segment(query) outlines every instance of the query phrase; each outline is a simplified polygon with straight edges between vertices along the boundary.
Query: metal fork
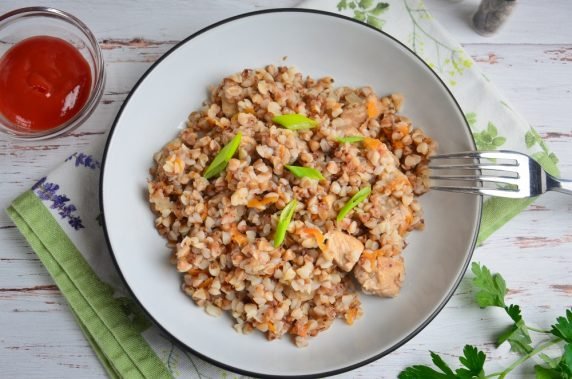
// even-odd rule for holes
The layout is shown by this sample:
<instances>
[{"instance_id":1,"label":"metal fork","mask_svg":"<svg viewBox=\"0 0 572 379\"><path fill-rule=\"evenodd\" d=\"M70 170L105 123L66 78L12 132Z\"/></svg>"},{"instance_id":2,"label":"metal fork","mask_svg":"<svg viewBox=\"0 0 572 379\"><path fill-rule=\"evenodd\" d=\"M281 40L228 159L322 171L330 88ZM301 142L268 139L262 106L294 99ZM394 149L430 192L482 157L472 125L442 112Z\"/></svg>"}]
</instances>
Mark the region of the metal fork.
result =
<instances>
[{"instance_id":1,"label":"metal fork","mask_svg":"<svg viewBox=\"0 0 572 379\"><path fill-rule=\"evenodd\" d=\"M513 198L525 198L537 196L546 192L552 190L572 195L572 181L558 178L549 174L532 158L524 154L512 151L491 151L481 152L471 151L457 153L437 155L432 157L429 166L431 170L431 188L437 190ZM441 185L442 181L450 185Z\"/></svg>"}]
</instances>

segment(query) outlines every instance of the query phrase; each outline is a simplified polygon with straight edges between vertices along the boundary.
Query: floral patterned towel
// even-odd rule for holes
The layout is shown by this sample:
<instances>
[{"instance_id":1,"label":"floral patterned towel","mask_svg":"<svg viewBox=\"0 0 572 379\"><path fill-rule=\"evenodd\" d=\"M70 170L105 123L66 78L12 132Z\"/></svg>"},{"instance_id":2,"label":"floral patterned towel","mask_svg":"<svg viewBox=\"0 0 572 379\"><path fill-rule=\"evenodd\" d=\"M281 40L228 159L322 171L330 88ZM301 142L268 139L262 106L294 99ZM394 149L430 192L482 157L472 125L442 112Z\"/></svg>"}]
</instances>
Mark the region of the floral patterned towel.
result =
<instances>
[{"instance_id":1,"label":"floral patterned towel","mask_svg":"<svg viewBox=\"0 0 572 379\"><path fill-rule=\"evenodd\" d=\"M39 257L68 301L81 329L111 378L168 378L177 377L200 378L226 378L228 373L179 348L156 327L151 324L125 290L108 253L99 221L98 186L100 170L99 153L88 154L79 152L70 156L59 168L42 179L13 202L7 212ZM397 0L389 2L370 0L313 0L302 3L304 7L341 13L383 30L406 44L429 64L447 84L463 108L479 149L514 149L533 155L550 173L558 174L557 160L540 137L517 112L513 110L486 77L475 68L472 61L463 50L430 15L419 0ZM484 239L527 206L532 200L487 199L485 203L480 240ZM372 377L381 374L372 372Z\"/></svg>"}]
</instances>

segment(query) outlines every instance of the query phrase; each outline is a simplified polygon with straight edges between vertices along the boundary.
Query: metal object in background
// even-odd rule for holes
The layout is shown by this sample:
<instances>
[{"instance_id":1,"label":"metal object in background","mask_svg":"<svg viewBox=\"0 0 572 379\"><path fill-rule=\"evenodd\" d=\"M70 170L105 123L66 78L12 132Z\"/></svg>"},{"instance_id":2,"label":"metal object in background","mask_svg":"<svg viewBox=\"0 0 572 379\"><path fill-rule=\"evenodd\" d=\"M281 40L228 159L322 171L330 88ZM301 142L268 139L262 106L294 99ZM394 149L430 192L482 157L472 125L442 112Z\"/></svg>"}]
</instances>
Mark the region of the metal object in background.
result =
<instances>
[{"instance_id":1,"label":"metal object in background","mask_svg":"<svg viewBox=\"0 0 572 379\"><path fill-rule=\"evenodd\" d=\"M512 12L516 4L517 0L482 0L482 1L477 11L473 17L473 24L476 31L483 36L489 36L496 33Z\"/></svg>"}]
</instances>

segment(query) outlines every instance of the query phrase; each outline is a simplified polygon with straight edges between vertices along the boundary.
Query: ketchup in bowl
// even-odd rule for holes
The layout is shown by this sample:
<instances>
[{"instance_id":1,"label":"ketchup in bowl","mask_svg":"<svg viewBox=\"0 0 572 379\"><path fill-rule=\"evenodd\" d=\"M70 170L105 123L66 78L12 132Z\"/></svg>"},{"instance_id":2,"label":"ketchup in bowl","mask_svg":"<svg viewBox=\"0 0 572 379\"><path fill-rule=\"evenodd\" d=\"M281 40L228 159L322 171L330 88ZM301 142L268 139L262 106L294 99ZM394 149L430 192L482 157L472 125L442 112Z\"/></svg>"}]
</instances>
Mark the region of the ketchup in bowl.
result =
<instances>
[{"instance_id":1,"label":"ketchup in bowl","mask_svg":"<svg viewBox=\"0 0 572 379\"><path fill-rule=\"evenodd\" d=\"M80 112L90 95L92 81L90 65L77 49L70 43L62 39L49 36L36 36L22 40L10 48L0 59L0 114L6 119L17 127L33 131L45 131L60 126Z\"/></svg>"}]
</instances>

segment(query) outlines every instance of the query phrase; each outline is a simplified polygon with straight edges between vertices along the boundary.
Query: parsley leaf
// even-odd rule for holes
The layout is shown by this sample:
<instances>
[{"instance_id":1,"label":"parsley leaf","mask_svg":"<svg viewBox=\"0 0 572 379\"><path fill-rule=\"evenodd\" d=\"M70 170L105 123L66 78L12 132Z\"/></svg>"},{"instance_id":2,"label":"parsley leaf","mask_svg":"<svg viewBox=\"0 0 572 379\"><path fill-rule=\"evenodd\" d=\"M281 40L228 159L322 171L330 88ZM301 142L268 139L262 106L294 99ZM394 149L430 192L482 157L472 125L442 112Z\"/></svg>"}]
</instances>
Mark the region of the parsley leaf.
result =
<instances>
[{"instance_id":1,"label":"parsley leaf","mask_svg":"<svg viewBox=\"0 0 572 379\"><path fill-rule=\"evenodd\" d=\"M511 351L522 354L530 353L533 349L531 345L532 341L529 334L526 326L523 320L521 319L508 328L509 329L500 335L497 341L497 344L500 345L506 341L508 341L511 347Z\"/></svg>"},{"instance_id":2,"label":"parsley leaf","mask_svg":"<svg viewBox=\"0 0 572 379\"><path fill-rule=\"evenodd\" d=\"M560 361L556 367L545 367L537 365L534 367L536 376L537 379L572 379L572 344L567 344L564 348L564 352L562 357Z\"/></svg>"},{"instance_id":3,"label":"parsley leaf","mask_svg":"<svg viewBox=\"0 0 572 379\"><path fill-rule=\"evenodd\" d=\"M476 377L479 378L484 378L484 365L486 358L485 352L480 351L475 347L470 345L466 345L463 350L464 356L460 357L459 359L462 365L467 368L461 368L456 370L457 376L460 378L467 378L467 379Z\"/></svg>"},{"instance_id":4,"label":"parsley leaf","mask_svg":"<svg viewBox=\"0 0 572 379\"><path fill-rule=\"evenodd\" d=\"M534 349L531 345L532 341L529 334L528 329L522 317L520 307L517 305L511 305L504 308L504 309L514 322L509 328L498 337L497 341L497 345L501 345L503 343L508 341L511 347L511 351L522 354L526 354L532 351Z\"/></svg>"},{"instance_id":5,"label":"parsley leaf","mask_svg":"<svg viewBox=\"0 0 572 379\"><path fill-rule=\"evenodd\" d=\"M509 307L505 307L505 310L512 320L516 323L522 320L521 311L519 306L514 304L512 305L507 306Z\"/></svg>"},{"instance_id":6,"label":"parsley leaf","mask_svg":"<svg viewBox=\"0 0 572 379\"><path fill-rule=\"evenodd\" d=\"M441 369L441 370L446 376L451 377L455 377L454 373L453 372L446 362L444 362L442 358L436 353L432 352L430 352L432 358L432 362L439 368Z\"/></svg>"},{"instance_id":7,"label":"parsley leaf","mask_svg":"<svg viewBox=\"0 0 572 379\"><path fill-rule=\"evenodd\" d=\"M484 378L485 374L483 369L486 357L485 353L478 350L475 346L466 345L463 350L463 355L458 359L464 367L458 369L454 372L438 354L431 352L432 362L442 371L438 371L426 365L417 365L409 367L402 371L397 378L402 379L461 379Z\"/></svg>"},{"instance_id":8,"label":"parsley leaf","mask_svg":"<svg viewBox=\"0 0 572 379\"><path fill-rule=\"evenodd\" d=\"M566 378L568 378L572 379L572 344L568 343L564 348L564 352L561 360L559 366L558 366L562 373L567 374Z\"/></svg>"},{"instance_id":9,"label":"parsley leaf","mask_svg":"<svg viewBox=\"0 0 572 379\"><path fill-rule=\"evenodd\" d=\"M535 375L536 379L563 379L559 370L554 368L548 368L541 366L537 365L533 368L535 369Z\"/></svg>"},{"instance_id":10,"label":"parsley leaf","mask_svg":"<svg viewBox=\"0 0 572 379\"><path fill-rule=\"evenodd\" d=\"M398 375L398 379L456 379L455 375L451 376L441 373L427 366L423 365L416 365L414 366L408 367L404 370Z\"/></svg>"},{"instance_id":11,"label":"parsley leaf","mask_svg":"<svg viewBox=\"0 0 572 379\"><path fill-rule=\"evenodd\" d=\"M540 353L538 356L551 368L555 368L559 365L560 359L562 357L552 358L544 353Z\"/></svg>"},{"instance_id":12,"label":"parsley leaf","mask_svg":"<svg viewBox=\"0 0 572 379\"><path fill-rule=\"evenodd\" d=\"M535 356L543 360L545 365L534 365L536 379L572 379L572 308L566 310L565 315L557 318L550 331L527 326L523 318L520 307L514 304L506 305L505 298L507 291L506 284L502 276L497 273L493 274L488 268L477 263L473 263L471 268L474 275L473 283L477 290L475 297L476 301L480 307L502 307L513 322L497 339L498 345L508 342L513 352L519 353L521 357L516 360L509 366L502 371L493 373L486 376L484 370L486 357L485 353L470 345L466 345L463 350L463 355L459 359L462 366L453 371L450 367L438 354L431 352L432 361L436 368L426 365L417 365L406 368L398 375L399 379L480 379L491 378L504 379L513 370L529 359ZM553 335L557 337L532 346L529 330L546 335ZM547 355L543 351L557 344L564 345L563 353L559 356L553 357Z\"/></svg>"},{"instance_id":13,"label":"parsley leaf","mask_svg":"<svg viewBox=\"0 0 572 379\"><path fill-rule=\"evenodd\" d=\"M572 309L568 309L566 312L566 317L561 317L557 318L556 324L552 325L551 333L556 336L564 340L569 343L572 343Z\"/></svg>"},{"instance_id":14,"label":"parsley leaf","mask_svg":"<svg viewBox=\"0 0 572 379\"><path fill-rule=\"evenodd\" d=\"M437 371L430 367L425 365L417 365L408 367L404 370L398 375L398 379L457 379L457 377L450 368L441 358L437 353L431 352L432 361L436 366L442 370L442 372Z\"/></svg>"},{"instance_id":15,"label":"parsley leaf","mask_svg":"<svg viewBox=\"0 0 572 379\"><path fill-rule=\"evenodd\" d=\"M472 271L475 275L473 282L474 284L479 290L476 295L477 304L482 308L490 306L505 307L504 298L506 294L506 283L499 273L492 275L488 268L485 266L481 266L476 262L472 264Z\"/></svg>"}]
</instances>

